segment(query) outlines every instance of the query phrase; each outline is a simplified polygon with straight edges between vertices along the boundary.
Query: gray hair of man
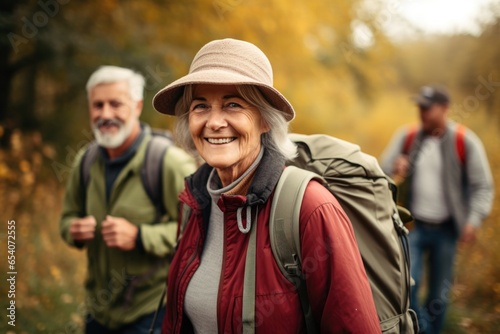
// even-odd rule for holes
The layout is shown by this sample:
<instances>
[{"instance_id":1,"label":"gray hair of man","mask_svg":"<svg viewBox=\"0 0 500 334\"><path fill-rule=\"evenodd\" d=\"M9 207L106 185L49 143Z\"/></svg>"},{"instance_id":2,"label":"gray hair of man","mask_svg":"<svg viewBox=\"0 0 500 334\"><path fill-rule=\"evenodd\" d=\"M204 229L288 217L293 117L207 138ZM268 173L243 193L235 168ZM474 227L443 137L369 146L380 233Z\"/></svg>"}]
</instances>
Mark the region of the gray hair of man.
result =
<instances>
[{"instance_id":1,"label":"gray hair of man","mask_svg":"<svg viewBox=\"0 0 500 334\"><path fill-rule=\"evenodd\" d=\"M145 78L141 74L130 69L114 66L101 66L91 75L86 84L87 95L89 98L92 88L101 84L108 84L123 81L127 81L129 88L129 93L131 98L134 102L143 101L143 94L145 83Z\"/></svg>"},{"instance_id":2,"label":"gray hair of man","mask_svg":"<svg viewBox=\"0 0 500 334\"><path fill-rule=\"evenodd\" d=\"M250 85L237 85L236 88L238 92L244 100L258 108L264 121L271 130L261 135L261 141L263 146L268 149L276 152L283 156L287 159L291 159L297 156L297 146L288 138L288 128L289 124L281 111L273 107L263 96L257 87ZM189 110L193 97L193 85L186 85L183 94L179 99L175 107L175 114L178 118L175 128L175 138L179 146L192 153L197 154L195 145L189 130Z\"/></svg>"}]
</instances>

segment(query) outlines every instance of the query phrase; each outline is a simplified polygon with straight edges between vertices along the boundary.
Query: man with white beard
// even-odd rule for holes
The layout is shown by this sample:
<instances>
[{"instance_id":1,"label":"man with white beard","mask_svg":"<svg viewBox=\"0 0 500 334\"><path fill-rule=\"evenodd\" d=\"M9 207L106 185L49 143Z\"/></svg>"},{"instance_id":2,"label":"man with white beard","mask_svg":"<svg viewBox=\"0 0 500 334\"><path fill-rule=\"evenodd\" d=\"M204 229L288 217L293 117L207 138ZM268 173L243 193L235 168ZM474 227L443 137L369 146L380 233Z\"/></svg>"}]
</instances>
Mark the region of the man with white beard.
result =
<instances>
[{"instance_id":1,"label":"man with white beard","mask_svg":"<svg viewBox=\"0 0 500 334\"><path fill-rule=\"evenodd\" d=\"M177 235L178 195L184 187L184 178L196 169L194 158L174 145L170 145L158 162L162 164L158 177L163 209L159 218L157 207L150 197L144 185L142 167L147 156L148 146L153 137L150 127L139 120L143 105L143 93L145 81L143 76L129 69L112 66L103 66L93 73L87 83L90 122L98 148L89 168L88 182L83 172L84 157L91 150L85 148L79 153L67 184L60 224L61 235L69 245L86 250L88 259L86 289L85 333L147 333L152 321L163 291L169 266L169 257L173 251Z\"/></svg>"}]
</instances>

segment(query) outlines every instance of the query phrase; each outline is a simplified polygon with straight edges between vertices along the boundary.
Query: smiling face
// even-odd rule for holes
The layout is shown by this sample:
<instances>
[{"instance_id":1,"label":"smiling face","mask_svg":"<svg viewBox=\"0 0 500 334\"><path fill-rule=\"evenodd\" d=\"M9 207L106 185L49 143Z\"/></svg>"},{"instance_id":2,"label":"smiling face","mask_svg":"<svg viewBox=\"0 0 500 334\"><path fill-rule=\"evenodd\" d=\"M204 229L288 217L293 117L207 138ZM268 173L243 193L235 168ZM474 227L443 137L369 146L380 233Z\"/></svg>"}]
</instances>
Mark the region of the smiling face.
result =
<instances>
[{"instance_id":1,"label":"smiling face","mask_svg":"<svg viewBox=\"0 0 500 334\"><path fill-rule=\"evenodd\" d=\"M113 83L105 84L100 84L92 88L89 94L89 108L91 125L97 142L102 146L111 149L116 149L127 145L130 140L139 130L139 123L138 119L142 109L142 101L133 101L130 96L128 83L125 80Z\"/></svg>"},{"instance_id":2,"label":"smiling face","mask_svg":"<svg viewBox=\"0 0 500 334\"><path fill-rule=\"evenodd\" d=\"M215 85L195 85L193 92L193 99L189 108L189 129L196 148L201 157L211 166L215 168L224 186L228 185L242 175L255 160L261 148L261 134L269 131L263 121L259 110L241 97L235 86Z\"/></svg>"}]
</instances>

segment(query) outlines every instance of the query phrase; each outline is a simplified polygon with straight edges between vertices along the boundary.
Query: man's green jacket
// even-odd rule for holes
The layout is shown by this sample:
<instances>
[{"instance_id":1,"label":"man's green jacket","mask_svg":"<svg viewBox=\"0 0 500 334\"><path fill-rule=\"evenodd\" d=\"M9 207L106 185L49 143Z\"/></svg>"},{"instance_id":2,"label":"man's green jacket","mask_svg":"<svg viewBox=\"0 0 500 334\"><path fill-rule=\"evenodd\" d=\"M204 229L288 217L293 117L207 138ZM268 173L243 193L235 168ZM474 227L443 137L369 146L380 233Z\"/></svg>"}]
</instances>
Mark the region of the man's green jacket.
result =
<instances>
[{"instance_id":1,"label":"man's green jacket","mask_svg":"<svg viewBox=\"0 0 500 334\"><path fill-rule=\"evenodd\" d=\"M168 148L164 158L161 179L164 205L167 213L160 222L155 222L156 210L143 186L140 173L147 146L152 137L148 126L143 129L146 133L135 154L119 174L111 190L108 203L106 199L105 166L102 156L98 154L90 169L90 178L86 192L82 190L80 166L85 149L81 150L77 156L67 184L60 223L60 231L63 238L70 245L86 249L88 261L88 271L85 284L87 294L86 305L88 314L104 326L114 329L137 320L140 316L154 312L159 302L165 285L169 264L168 258L172 253L176 241L178 210L178 195L184 187L184 178L194 172L196 168L195 160L184 151L173 145ZM123 218L139 226L142 246L129 251L107 247L102 238L101 225L107 215ZM72 240L69 231L72 220L87 215L93 216L97 223L94 239L82 245Z\"/></svg>"}]
</instances>

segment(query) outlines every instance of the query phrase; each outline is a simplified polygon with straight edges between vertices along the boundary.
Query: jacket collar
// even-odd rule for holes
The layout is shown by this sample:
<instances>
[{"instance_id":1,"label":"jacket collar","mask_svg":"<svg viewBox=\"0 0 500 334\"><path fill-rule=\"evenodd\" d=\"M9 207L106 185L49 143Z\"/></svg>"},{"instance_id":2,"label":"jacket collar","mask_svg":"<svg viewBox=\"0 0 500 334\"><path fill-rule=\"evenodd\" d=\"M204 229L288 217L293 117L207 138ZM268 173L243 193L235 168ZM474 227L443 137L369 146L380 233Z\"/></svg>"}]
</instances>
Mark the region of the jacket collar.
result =
<instances>
[{"instance_id":1,"label":"jacket collar","mask_svg":"<svg viewBox=\"0 0 500 334\"><path fill-rule=\"evenodd\" d=\"M285 158L277 153L266 148L261 162L257 168L252 183L249 188L246 198L246 205L251 206L263 204L267 201L274 189L283 171L285 164ZM209 176L213 168L207 164L204 164L193 174L186 179L187 185L189 190L202 210L211 204L211 198L206 188Z\"/></svg>"}]
</instances>

